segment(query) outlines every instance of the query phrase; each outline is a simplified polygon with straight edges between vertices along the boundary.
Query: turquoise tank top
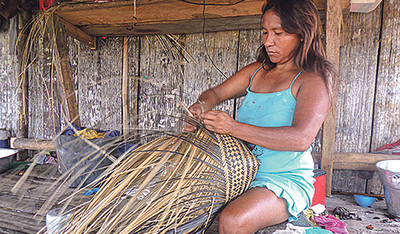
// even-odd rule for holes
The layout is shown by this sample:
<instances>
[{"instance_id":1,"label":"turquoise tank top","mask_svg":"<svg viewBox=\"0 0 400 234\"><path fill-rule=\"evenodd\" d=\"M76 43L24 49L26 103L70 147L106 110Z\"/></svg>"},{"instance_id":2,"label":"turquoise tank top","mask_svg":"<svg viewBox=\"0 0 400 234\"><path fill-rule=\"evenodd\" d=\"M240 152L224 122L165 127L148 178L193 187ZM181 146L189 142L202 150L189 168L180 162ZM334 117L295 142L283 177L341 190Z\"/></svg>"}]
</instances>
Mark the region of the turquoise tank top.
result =
<instances>
[{"instance_id":1,"label":"turquoise tank top","mask_svg":"<svg viewBox=\"0 0 400 234\"><path fill-rule=\"evenodd\" d=\"M314 182L313 175L314 163L311 154L311 145L305 152L283 151L277 151L268 149L257 145L249 144L249 147L260 162L260 167L254 180L251 187L264 186L273 191L278 197L282 197L286 199L288 203L289 212L292 216L288 221L295 220L299 213L311 205L311 201L314 193L313 182ZM262 67L262 66L255 71L251 78L249 87L247 89L247 93L237 113L237 120L244 123L264 127L272 127L291 126L296 105L296 100L292 93L292 86L294 82L301 73L301 70L291 83L289 88L282 91L270 93L255 93L250 90L251 83L255 75Z\"/></svg>"}]
</instances>

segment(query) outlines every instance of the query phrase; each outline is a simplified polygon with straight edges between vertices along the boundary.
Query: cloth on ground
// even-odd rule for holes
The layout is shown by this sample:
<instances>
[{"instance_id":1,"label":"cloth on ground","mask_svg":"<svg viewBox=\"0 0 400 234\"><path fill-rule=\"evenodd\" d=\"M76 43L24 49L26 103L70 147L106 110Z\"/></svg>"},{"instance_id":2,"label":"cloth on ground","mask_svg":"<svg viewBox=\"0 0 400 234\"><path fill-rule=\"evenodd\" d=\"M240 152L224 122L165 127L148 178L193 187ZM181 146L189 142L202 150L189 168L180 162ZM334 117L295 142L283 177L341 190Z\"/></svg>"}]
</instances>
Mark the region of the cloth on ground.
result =
<instances>
[{"instance_id":1,"label":"cloth on ground","mask_svg":"<svg viewBox=\"0 0 400 234\"><path fill-rule=\"evenodd\" d=\"M333 232L316 227L304 227L296 226L290 223L287 223L286 228L285 230L278 230L272 233L275 234L330 234Z\"/></svg>"},{"instance_id":2,"label":"cloth on ground","mask_svg":"<svg viewBox=\"0 0 400 234\"><path fill-rule=\"evenodd\" d=\"M327 230L331 231L336 234L348 234L348 232L346 228L347 226L347 224L342 221L331 215L327 215L327 216L320 215L315 217L314 218L317 224L323 228L324 228Z\"/></svg>"},{"instance_id":3,"label":"cloth on ground","mask_svg":"<svg viewBox=\"0 0 400 234\"><path fill-rule=\"evenodd\" d=\"M108 131L98 130L94 130L89 128L83 127L81 127L74 123L72 123L72 126L68 126L61 134L61 135L74 136L80 136L87 139L104 138L112 137L116 137L120 135L120 131L116 130Z\"/></svg>"},{"instance_id":4,"label":"cloth on ground","mask_svg":"<svg viewBox=\"0 0 400 234\"><path fill-rule=\"evenodd\" d=\"M104 138L106 134L105 132L98 132L95 130L87 128L84 129L79 131L78 131L73 135L75 136L79 136L86 139Z\"/></svg>"}]
</instances>

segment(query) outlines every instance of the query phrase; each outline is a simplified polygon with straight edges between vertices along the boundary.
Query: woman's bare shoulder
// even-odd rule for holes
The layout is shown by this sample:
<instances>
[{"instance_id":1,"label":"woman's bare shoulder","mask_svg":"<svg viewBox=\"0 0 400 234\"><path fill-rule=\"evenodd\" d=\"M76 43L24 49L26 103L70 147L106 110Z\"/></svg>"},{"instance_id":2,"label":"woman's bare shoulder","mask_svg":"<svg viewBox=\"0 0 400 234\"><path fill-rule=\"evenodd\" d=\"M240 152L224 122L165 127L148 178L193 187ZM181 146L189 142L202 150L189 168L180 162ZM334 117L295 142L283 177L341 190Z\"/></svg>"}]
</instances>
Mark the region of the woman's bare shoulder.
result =
<instances>
[{"instance_id":1,"label":"woman's bare shoulder","mask_svg":"<svg viewBox=\"0 0 400 234\"><path fill-rule=\"evenodd\" d=\"M305 72L303 71L301 75L299 77L299 84L300 86L305 85L314 85L318 86L322 85L326 87L324 78L318 73L316 72Z\"/></svg>"},{"instance_id":2,"label":"woman's bare shoulder","mask_svg":"<svg viewBox=\"0 0 400 234\"><path fill-rule=\"evenodd\" d=\"M292 91L297 94L295 95L296 97L299 92L306 92L319 93L322 95L328 95L328 92L326 83L324 79L319 73L315 72L304 72L304 70L293 85Z\"/></svg>"},{"instance_id":3,"label":"woman's bare shoulder","mask_svg":"<svg viewBox=\"0 0 400 234\"><path fill-rule=\"evenodd\" d=\"M244 71L248 72L253 73L264 64L260 63L261 62L254 62L252 63L251 63L247 65L241 69L240 70L240 71Z\"/></svg>"}]
</instances>

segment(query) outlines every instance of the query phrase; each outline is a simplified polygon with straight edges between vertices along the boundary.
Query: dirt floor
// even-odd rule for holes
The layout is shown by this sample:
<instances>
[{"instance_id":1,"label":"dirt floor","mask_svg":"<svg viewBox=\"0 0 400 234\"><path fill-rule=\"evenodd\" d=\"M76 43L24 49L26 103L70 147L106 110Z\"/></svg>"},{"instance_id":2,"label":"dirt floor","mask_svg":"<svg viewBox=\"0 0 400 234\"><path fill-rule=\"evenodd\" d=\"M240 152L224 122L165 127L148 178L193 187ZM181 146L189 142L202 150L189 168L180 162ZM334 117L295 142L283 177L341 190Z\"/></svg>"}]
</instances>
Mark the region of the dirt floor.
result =
<instances>
[{"instance_id":1,"label":"dirt floor","mask_svg":"<svg viewBox=\"0 0 400 234\"><path fill-rule=\"evenodd\" d=\"M377 199L370 207L366 208L359 206L355 201L353 196L351 195L334 194L331 196L326 198L326 210L331 214L333 214L333 210L338 207L345 207L351 214L352 219L342 220L347 226L347 231L351 234L382 233L382 234L393 233L400 233L400 218L392 217L388 214L384 198ZM257 234L268 234L280 230L285 230L287 224L286 222L281 224L266 228L258 231ZM311 226L311 224L307 222L306 218L301 216L298 220L301 222L293 223L299 226ZM213 234L218 233L218 224L214 222L207 232L207 234Z\"/></svg>"},{"instance_id":2,"label":"dirt floor","mask_svg":"<svg viewBox=\"0 0 400 234\"><path fill-rule=\"evenodd\" d=\"M54 182L53 176L58 173L55 167L52 169L48 166L42 165L34 168L34 170L28 178L29 183L23 186L22 192L14 194L10 191L21 176L17 174L9 173L4 173L0 174L0 233L36 233L45 226L45 222L44 215L36 215L39 209L52 194L52 193L43 189L45 185ZM400 219L389 219L384 199L377 200L371 207L365 208L356 204L352 195L347 195L335 194L326 198L327 210L331 212L336 207L345 207L349 212L354 213L353 217L360 217L355 219L345 220L349 233L400 233ZM272 233L277 230L284 230L286 227L286 222L278 225L260 230L257 234ZM218 233L218 224L214 223L206 233ZM304 216L302 221L310 225ZM366 227L371 224L374 228L371 230ZM72 202L78 204L83 200Z\"/></svg>"},{"instance_id":3,"label":"dirt floor","mask_svg":"<svg viewBox=\"0 0 400 234\"><path fill-rule=\"evenodd\" d=\"M326 202L327 210L331 212L335 207L345 207L352 213L353 213L361 219L355 219L343 220L347 225L347 230L351 233L400 233L400 218L392 217L389 215L384 198L378 199L373 203L370 207L366 208L359 206L355 201L353 195L345 195L335 194L330 197L326 197ZM372 224L372 230L366 227Z\"/></svg>"}]
</instances>

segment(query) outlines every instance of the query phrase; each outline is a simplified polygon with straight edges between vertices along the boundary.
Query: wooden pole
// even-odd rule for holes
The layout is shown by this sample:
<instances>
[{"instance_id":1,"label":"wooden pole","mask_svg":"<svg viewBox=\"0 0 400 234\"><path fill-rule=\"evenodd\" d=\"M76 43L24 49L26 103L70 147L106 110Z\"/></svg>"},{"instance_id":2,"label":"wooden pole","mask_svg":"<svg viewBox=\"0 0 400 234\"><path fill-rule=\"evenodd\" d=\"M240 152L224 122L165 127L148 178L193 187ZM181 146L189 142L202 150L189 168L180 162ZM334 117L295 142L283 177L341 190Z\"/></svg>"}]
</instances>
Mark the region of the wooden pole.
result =
<instances>
[{"instance_id":1,"label":"wooden pole","mask_svg":"<svg viewBox=\"0 0 400 234\"><path fill-rule=\"evenodd\" d=\"M334 152L335 142L336 114L337 106L337 82L334 82L331 100L331 109L327 116L323 126L322 147L321 152L322 156L321 161L321 165L322 169L326 170L327 174L326 179L326 195L331 196L333 165L335 158ZM334 63L337 69L339 64L340 46L340 28L342 20L341 3L340 1L332 0L327 0L326 17L326 48L327 58Z\"/></svg>"},{"instance_id":2,"label":"wooden pole","mask_svg":"<svg viewBox=\"0 0 400 234\"><path fill-rule=\"evenodd\" d=\"M51 151L55 151L55 145L53 141L51 140L44 140L29 138L11 138L10 144L11 148L20 149L41 150Z\"/></svg>"},{"instance_id":3,"label":"wooden pole","mask_svg":"<svg viewBox=\"0 0 400 234\"><path fill-rule=\"evenodd\" d=\"M122 102L123 122L123 135L127 135L129 128L129 105L128 98L129 88L128 63L128 46L129 39L128 37L124 37L123 54L123 67L122 88Z\"/></svg>"},{"instance_id":4,"label":"wooden pole","mask_svg":"<svg viewBox=\"0 0 400 234\"><path fill-rule=\"evenodd\" d=\"M66 31L67 34L77 39L81 42L87 45L92 49L95 50L96 48L96 38L91 36L80 29L76 27L70 23L66 21L61 18L59 18L60 22L64 24Z\"/></svg>"},{"instance_id":5,"label":"wooden pole","mask_svg":"<svg viewBox=\"0 0 400 234\"><path fill-rule=\"evenodd\" d=\"M369 171L377 171L376 165L379 161L386 160L397 160L400 158L399 155L380 154L366 153L341 152L340 152L335 152L334 155L333 169L338 169L358 171L362 170ZM317 153L313 153L313 157L316 162L321 161L321 154Z\"/></svg>"},{"instance_id":6,"label":"wooden pole","mask_svg":"<svg viewBox=\"0 0 400 234\"><path fill-rule=\"evenodd\" d=\"M29 80L28 71L26 68L26 64L28 64L28 58L24 58L24 54L25 50L26 40L28 36L29 30L24 28L30 20L31 16L30 12L24 11L18 16L20 20L18 22L18 33L20 34L19 39L16 50L19 65L18 80L19 88L17 97L18 101L17 100L18 106L18 128L16 134L17 137L28 137L28 118L29 114L28 89ZM23 60L26 59L26 61Z\"/></svg>"},{"instance_id":7,"label":"wooden pole","mask_svg":"<svg viewBox=\"0 0 400 234\"><path fill-rule=\"evenodd\" d=\"M78 106L76 101L75 92L75 86L72 75L72 69L70 63L69 53L69 49L66 38L65 25L61 24L56 16L53 16L53 23L54 29L49 32L54 32L56 46L58 51L59 59L61 70L61 74L60 76L61 82L66 98L70 121L80 126L81 125L80 120Z\"/></svg>"}]
</instances>

